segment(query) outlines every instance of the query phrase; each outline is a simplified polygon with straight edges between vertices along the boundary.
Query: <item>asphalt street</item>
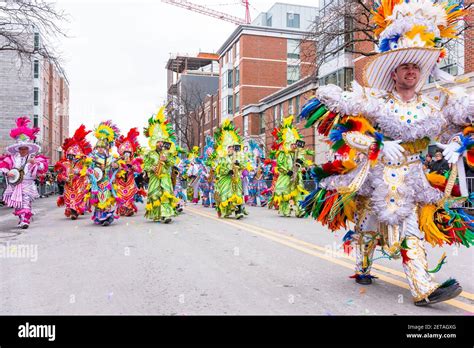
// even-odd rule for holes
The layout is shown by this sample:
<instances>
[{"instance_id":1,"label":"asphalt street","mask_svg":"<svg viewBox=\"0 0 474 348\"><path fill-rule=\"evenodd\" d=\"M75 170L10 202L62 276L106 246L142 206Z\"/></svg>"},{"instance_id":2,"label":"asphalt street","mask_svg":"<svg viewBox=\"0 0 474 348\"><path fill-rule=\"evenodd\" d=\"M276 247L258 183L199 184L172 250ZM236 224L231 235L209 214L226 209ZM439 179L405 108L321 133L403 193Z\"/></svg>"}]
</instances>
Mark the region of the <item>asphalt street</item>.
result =
<instances>
[{"instance_id":1,"label":"asphalt street","mask_svg":"<svg viewBox=\"0 0 474 348\"><path fill-rule=\"evenodd\" d=\"M312 220L280 217L277 212L260 207L248 208L250 215L242 221L218 219L214 210L191 204L186 207L185 212L168 225L146 221L143 216L144 205L140 205L138 215L130 218L122 217L110 227L95 226L87 215L74 222L65 218L62 208L56 208L55 197L37 200L34 206L36 213L33 223L28 230L17 230L17 221L9 208L0 208L0 314L134 314L197 315L219 314L240 315L472 315L474 311L473 252L465 248L448 247L443 249L427 247L430 268L435 266L443 251L447 253L447 264L434 276L439 283L451 276L459 280L464 290L461 296L448 302L422 308L414 306L401 266L401 260L377 259L373 274L379 277L371 286L359 286L349 276L353 274L354 259L341 251L341 242L344 232L331 233Z\"/></svg>"}]
</instances>

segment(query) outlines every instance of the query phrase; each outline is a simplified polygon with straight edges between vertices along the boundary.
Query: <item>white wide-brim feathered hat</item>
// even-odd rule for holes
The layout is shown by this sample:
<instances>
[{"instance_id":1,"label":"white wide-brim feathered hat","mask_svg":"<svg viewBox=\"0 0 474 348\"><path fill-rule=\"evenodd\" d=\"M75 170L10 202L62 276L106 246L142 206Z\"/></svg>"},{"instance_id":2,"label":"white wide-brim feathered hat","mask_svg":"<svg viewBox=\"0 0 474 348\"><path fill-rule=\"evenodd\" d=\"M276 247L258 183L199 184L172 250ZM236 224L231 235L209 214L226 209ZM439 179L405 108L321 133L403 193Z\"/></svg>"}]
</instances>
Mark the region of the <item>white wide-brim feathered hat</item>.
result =
<instances>
[{"instance_id":1,"label":"white wide-brim feathered hat","mask_svg":"<svg viewBox=\"0 0 474 348\"><path fill-rule=\"evenodd\" d=\"M442 46L443 40L455 38L456 28L459 22L465 14L462 6L457 2L453 0L435 3L430 0L381 0L376 2L376 6L374 10L372 19L376 26L374 32L379 40L378 53L369 59L363 71L363 82L368 87L389 91L393 90L394 84L391 74L397 67L403 64L417 64L420 69L420 80L416 87L417 91L421 90L431 74L435 78L440 78L445 81L454 82L454 77L440 70L438 64L447 52Z\"/></svg>"},{"instance_id":2,"label":"white wide-brim feathered hat","mask_svg":"<svg viewBox=\"0 0 474 348\"><path fill-rule=\"evenodd\" d=\"M19 152L20 148L27 147L29 154L35 154L41 152L41 147L37 144L33 142L36 140L36 135L40 129L36 127L32 128L29 128L28 125L31 121L28 117L24 116L17 119L16 122L16 127L10 131L10 135L15 141L15 143L6 147L6 151L11 154L15 154Z\"/></svg>"},{"instance_id":3,"label":"white wide-brim feathered hat","mask_svg":"<svg viewBox=\"0 0 474 348\"><path fill-rule=\"evenodd\" d=\"M19 142L6 147L6 151L11 154L15 154L19 152L20 148L25 147L29 148L28 149L28 153L31 154L36 154L40 152L41 152L41 148L38 144L29 142L23 142Z\"/></svg>"}]
</instances>

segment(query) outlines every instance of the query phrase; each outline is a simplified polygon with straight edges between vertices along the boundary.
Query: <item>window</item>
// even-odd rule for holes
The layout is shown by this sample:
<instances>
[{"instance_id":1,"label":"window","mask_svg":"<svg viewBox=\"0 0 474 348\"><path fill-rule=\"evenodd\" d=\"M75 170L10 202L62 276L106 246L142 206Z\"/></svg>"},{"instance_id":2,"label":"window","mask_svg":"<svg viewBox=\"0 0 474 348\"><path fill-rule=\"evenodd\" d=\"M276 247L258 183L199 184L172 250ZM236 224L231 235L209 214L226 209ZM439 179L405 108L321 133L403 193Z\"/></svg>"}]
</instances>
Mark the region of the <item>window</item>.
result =
<instances>
[{"instance_id":1,"label":"window","mask_svg":"<svg viewBox=\"0 0 474 348\"><path fill-rule=\"evenodd\" d=\"M227 87L229 88L233 88L233 70L229 70L227 73Z\"/></svg>"},{"instance_id":2,"label":"window","mask_svg":"<svg viewBox=\"0 0 474 348\"><path fill-rule=\"evenodd\" d=\"M211 118L210 115L210 111L207 111L205 115L205 124L209 123Z\"/></svg>"},{"instance_id":3,"label":"window","mask_svg":"<svg viewBox=\"0 0 474 348\"><path fill-rule=\"evenodd\" d=\"M244 120L243 120L244 125L243 130L244 136L248 136L249 122L248 115L246 115L245 117L244 115Z\"/></svg>"},{"instance_id":4,"label":"window","mask_svg":"<svg viewBox=\"0 0 474 348\"><path fill-rule=\"evenodd\" d=\"M277 106L274 106L273 121L275 128L277 125L277 117L278 115Z\"/></svg>"},{"instance_id":5,"label":"window","mask_svg":"<svg viewBox=\"0 0 474 348\"><path fill-rule=\"evenodd\" d=\"M38 78L39 76L39 61L35 59L34 62L34 78Z\"/></svg>"},{"instance_id":6,"label":"window","mask_svg":"<svg viewBox=\"0 0 474 348\"><path fill-rule=\"evenodd\" d=\"M300 59L300 41L298 40L287 39L287 58L292 59Z\"/></svg>"},{"instance_id":7,"label":"window","mask_svg":"<svg viewBox=\"0 0 474 348\"><path fill-rule=\"evenodd\" d=\"M222 82L223 90L226 85L227 87L227 77L228 73L226 72L224 72L222 76Z\"/></svg>"},{"instance_id":8,"label":"window","mask_svg":"<svg viewBox=\"0 0 474 348\"><path fill-rule=\"evenodd\" d=\"M458 66L456 65L447 65L445 66L440 68L441 70L446 72L454 76L458 75ZM428 83L431 83L437 81L432 77L434 76L430 75L428 81Z\"/></svg>"},{"instance_id":9,"label":"window","mask_svg":"<svg viewBox=\"0 0 474 348\"><path fill-rule=\"evenodd\" d=\"M288 65L287 68L287 84L290 85L299 80L300 78L300 70L298 65Z\"/></svg>"},{"instance_id":10,"label":"window","mask_svg":"<svg viewBox=\"0 0 474 348\"><path fill-rule=\"evenodd\" d=\"M270 17L267 17L266 22L266 26L272 27L272 16L268 16Z\"/></svg>"},{"instance_id":11,"label":"window","mask_svg":"<svg viewBox=\"0 0 474 348\"><path fill-rule=\"evenodd\" d=\"M240 68L238 65L235 69L235 86L238 86L240 83Z\"/></svg>"},{"instance_id":12,"label":"window","mask_svg":"<svg viewBox=\"0 0 474 348\"><path fill-rule=\"evenodd\" d=\"M213 109L213 119L216 119L217 117L217 106L214 106Z\"/></svg>"},{"instance_id":13,"label":"window","mask_svg":"<svg viewBox=\"0 0 474 348\"><path fill-rule=\"evenodd\" d=\"M336 71L320 79L322 85L333 84L334 84L346 90L350 88L352 80L353 80L353 69L351 68L344 68Z\"/></svg>"},{"instance_id":14,"label":"window","mask_svg":"<svg viewBox=\"0 0 474 348\"><path fill-rule=\"evenodd\" d=\"M227 99L225 96L222 100L222 108L221 110L227 111Z\"/></svg>"},{"instance_id":15,"label":"window","mask_svg":"<svg viewBox=\"0 0 474 348\"><path fill-rule=\"evenodd\" d=\"M288 109L288 113L289 115L293 115L294 113L293 103L293 99L291 99L293 98L289 99L288 104L289 102L288 106L289 104Z\"/></svg>"},{"instance_id":16,"label":"window","mask_svg":"<svg viewBox=\"0 0 474 348\"><path fill-rule=\"evenodd\" d=\"M39 33L35 33L34 36L34 50L37 51L40 49L40 42Z\"/></svg>"},{"instance_id":17,"label":"window","mask_svg":"<svg viewBox=\"0 0 474 348\"><path fill-rule=\"evenodd\" d=\"M237 41L235 45L236 55L237 60L240 56L240 41Z\"/></svg>"},{"instance_id":18,"label":"window","mask_svg":"<svg viewBox=\"0 0 474 348\"><path fill-rule=\"evenodd\" d=\"M297 116L297 122L301 121L300 120L300 98L298 95L295 99L295 112Z\"/></svg>"},{"instance_id":19,"label":"window","mask_svg":"<svg viewBox=\"0 0 474 348\"><path fill-rule=\"evenodd\" d=\"M34 90L34 106L38 106L39 104L39 88L35 87Z\"/></svg>"},{"instance_id":20,"label":"window","mask_svg":"<svg viewBox=\"0 0 474 348\"><path fill-rule=\"evenodd\" d=\"M284 103L280 104L279 109L280 109L279 120L280 125L282 121L284 116L284 104L282 104Z\"/></svg>"},{"instance_id":21,"label":"window","mask_svg":"<svg viewBox=\"0 0 474 348\"><path fill-rule=\"evenodd\" d=\"M264 113L260 113L259 116L259 124L260 134L264 134L265 132L265 121L264 117L265 117Z\"/></svg>"},{"instance_id":22,"label":"window","mask_svg":"<svg viewBox=\"0 0 474 348\"><path fill-rule=\"evenodd\" d=\"M235 95L235 112L238 112L240 109L240 94L238 91Z\"/></svg>"},{"instance_id":23,"label":"window","mask_svg":"<svg viewBox=\"0 0 474 348\"><path fill-rule=\"evenodd\" d=\"M33 118L33 127L38 127L38 116L36 113Z\"/></svg>"},{"instance_id":24,"label":"window","mask_svg":"<svg viewBox=\"0 0 474 348\"><path fill-rule=\"evenodd\" d=\"M287 27L292 28L300 28L300 15L295 13L287 13Z\"/></svg>"},{"instance_id":25,"label":"window","mask_svg":"<svg viewBox=\"0 0 474 348\"><path fill-rule=\"evenodd\" d=\"M233 95L229 95L227 98L227 112L228 114L232 114L234 113L233 106Z\"/></svg>"}]
</instances>

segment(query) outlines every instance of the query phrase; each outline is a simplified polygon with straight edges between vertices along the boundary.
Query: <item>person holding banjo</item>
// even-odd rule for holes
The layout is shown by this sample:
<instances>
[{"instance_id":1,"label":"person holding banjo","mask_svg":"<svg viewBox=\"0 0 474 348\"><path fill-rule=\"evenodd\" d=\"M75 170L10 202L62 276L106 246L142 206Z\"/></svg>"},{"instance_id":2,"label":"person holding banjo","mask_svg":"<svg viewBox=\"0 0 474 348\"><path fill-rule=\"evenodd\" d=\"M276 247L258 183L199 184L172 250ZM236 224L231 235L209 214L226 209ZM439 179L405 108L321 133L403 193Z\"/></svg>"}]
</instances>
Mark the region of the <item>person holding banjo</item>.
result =
<instances>
[{"instance_id":1,"label":"person holding banjo","mask_svg":"<svg viewBox=\"0 0 474 348\"><path fill-rule=\"evenodd\" d=\"M173 217L177 215L177 205L179 200L174 194L174 190L171 175L172 168L176 164L177 156L177 151L175 143L175 137L173 129L166 119L164 112L165 107L162 107L154 118L152 117L148 120L149 124L144 130L144 134L149 140L149 145L150 149L144 158L144 169L149 177L148 194L145 217L155 222L162 222L166 224L170 223Z\"/></svg>"},{"instance_id":2,"label":"person holding banjo","mask_svg":"<svg viewBox=\"0 0 474 348\"><path fill-rule=\"evenodd\" d=\"M65 205L65 216L75 221L79 215L84 215L85 211L90 210L85 199L90 189L89 180L87 174L87 164L88 156L92 151L92 145L86 140L86 136L92 131L86 131L85 126L81 125L75 132L73 137L65 139L62 146L65 156L55 164L54 169L58 174L58 181L64 182L64 191L58 199L57 202L58 207Z\"/></svg>"},{"instance_id":3,"label":"person holding banjo","mask_svg":"<svg viewBox=\"0 0 474 348\"><path fill-rule=\"evenodd\" d=\"M110 150L119 136L119 129L109 120L99 124L93 133L98 140L93 151L90 155L90 162L88 170L89 179L91 184L91 190L89 196L89 205L95 207L92 219L96 225L108 226L114 222L118 217L115 213L115 206L122 201L120 196L114 188L115 178L119 170L119 166L114 157L110 154Z\"/></svg>"},{"instance_id":4,"label":"person holding banjo","mask_svg":"<svg viewBox=\"0 0 474 348\"><path fill-rule=\"evenodd\" d=\"M278 136L281 147L277 152L276 156L277 160L277 168L279 175L277 180L272 198L272 203L278 205L280 214L285 217L290 217L293 210L297 217L302 217L303 211L299 206L299 201L303 199L308 193L304 188L301 170L308 164L305 158L305 154L310 154L308 151L304 150L305 142L301 140L301 136L293 124L293 115L284 119L278 132Z\"/></svg>"},{"instance_id":5,"label":"person holding banjo","mask_svg":"<svg viewBox=\"0 0 474 348\"><path fill-rule=\"evenodd\" d=\"M33 216L32 207L32 202L39 197L38 190L35 181L37 175L44 173L48 170L48 158L37 154L41 151L41 147L35 143L36 136L40 129L36 127L31 129L27 125L31 122L27 116L16 119L16 127L10 131L10 135L16 142L6 148L7 154L0 156L0 171L5 174L7 182L7 186L3 196L3 200L8 207L14 208L13 214L19 217L18 227L24 229L29 228L31 217Z\"/></svg>"}]
</instances>

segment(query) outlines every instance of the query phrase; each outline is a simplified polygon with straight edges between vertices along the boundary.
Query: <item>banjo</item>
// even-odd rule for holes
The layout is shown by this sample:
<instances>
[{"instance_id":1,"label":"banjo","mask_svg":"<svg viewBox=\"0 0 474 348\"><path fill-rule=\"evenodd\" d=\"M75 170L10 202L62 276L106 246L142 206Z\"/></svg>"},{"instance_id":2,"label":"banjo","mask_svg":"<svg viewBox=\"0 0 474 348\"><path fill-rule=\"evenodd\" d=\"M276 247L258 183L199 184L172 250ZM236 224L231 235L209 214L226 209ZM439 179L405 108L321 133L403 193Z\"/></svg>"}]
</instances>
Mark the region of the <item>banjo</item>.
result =
<instances>
[{"instance_id":1,"label":"banjo","mask_svg":"<svg viewBox=\"0 0 474 348\"><path fill-rule=\"evenodd\" d=\"M14 168L8 171L6 179L8 184L15 186L19 184L23 181L24 175L24 168L28 162L30 156L28 155L25 162L21 167L22 168Z\"/></svg>"},{"instance_id":2,"label":"banjo","mask_svg":"<svg viewBox=\"0 0 474 348\"><path fill-rule=\"evenodd\" d=\"M24 174L24 170L22 169L13 168L7 172L7 183L11 185L15 186L19 184L23 181Z\"/></svg>"},{"instance_id":3,"label":"banjo","mask_svg":"<svg viewBox=\"0 0 474 348\"><path fill-rule=\"evenodd\" d=\"M96 178L97 181L101 181L104 175L102 169L98 167L95 167L94 170L94 174Z\"/></svg>"}]
</instances>

